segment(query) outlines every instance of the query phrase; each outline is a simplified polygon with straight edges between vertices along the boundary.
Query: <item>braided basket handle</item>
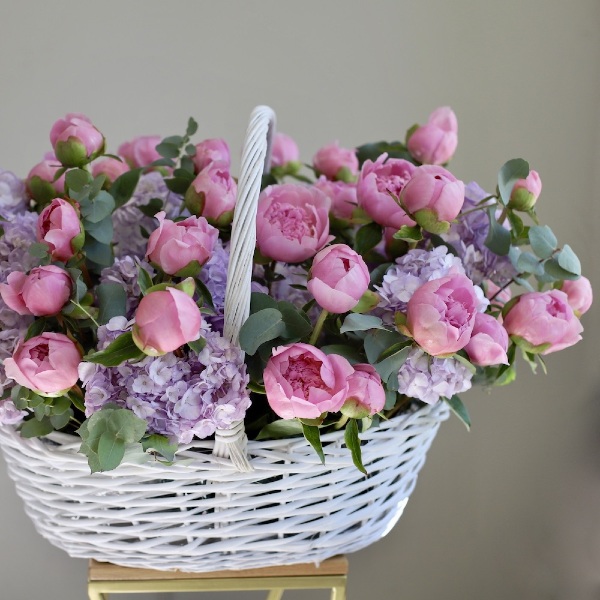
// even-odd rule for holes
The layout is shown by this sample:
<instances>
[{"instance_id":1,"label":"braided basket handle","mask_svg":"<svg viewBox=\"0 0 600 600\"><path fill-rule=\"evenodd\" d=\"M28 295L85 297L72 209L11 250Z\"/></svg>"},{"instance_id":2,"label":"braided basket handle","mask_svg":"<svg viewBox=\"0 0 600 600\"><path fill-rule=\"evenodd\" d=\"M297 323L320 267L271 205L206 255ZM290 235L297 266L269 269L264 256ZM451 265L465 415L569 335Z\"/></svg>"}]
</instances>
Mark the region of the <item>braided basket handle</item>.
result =
<instances>
[{"instance_id":1,"label":"braided basket handle","mask_svg":"<svg viewBox=\"0 0 600 600\"><path fill-rule=\"evenodd\" d=\"M268 106L258 106L252 112L243 148L236 206L233 221L224 312L224 336L237 345L241 327L249 315L253 259L256 243L256 220L258 200L263 172L268 171L270 166L271 147L276 125L275 113ZM238 421L230 430L216 430L213 454L230 459L238 471L252 471L246 455L247 438L245 434L243 421Z\"/></svg>"}]
</instances>

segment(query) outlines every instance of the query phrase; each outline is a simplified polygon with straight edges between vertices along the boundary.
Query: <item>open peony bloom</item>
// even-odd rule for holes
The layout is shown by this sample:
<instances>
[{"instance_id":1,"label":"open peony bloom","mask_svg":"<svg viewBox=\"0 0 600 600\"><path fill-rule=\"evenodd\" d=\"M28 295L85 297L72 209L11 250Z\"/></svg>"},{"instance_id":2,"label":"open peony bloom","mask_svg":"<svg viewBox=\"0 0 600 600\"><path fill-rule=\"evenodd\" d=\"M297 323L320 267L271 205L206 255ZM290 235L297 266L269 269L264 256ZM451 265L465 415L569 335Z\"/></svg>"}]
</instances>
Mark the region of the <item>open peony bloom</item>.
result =
<instances>
[{"instance_id":1,"label":"open peony bloom","mask_svg":"<svg viewBox=\"0 0 600 600\"><path fill-rule=\"evenodd\" d=\"M406 160L389 158L385 152L374 162L368 160L364 162L359 177L357 185L357 197L358 203L374 221L385 227L392 227L398 230L404 225L414 225L415 223L398 204L390 194L399 197L404 187L411 177L416 168L412 163Z\"/></svg>"},{"instance_id":2,"label":"open peony bloom","mask_svg":"<svg viewBox=\"0 0 600 600\"><path fill-rule=\"evenodd\" d=\"M348 390L348 377L355 371L346 359L335 354L327 355L315 347L304 343L296 343L288 346L282 346L275 348L264 370L264 383L269 404L276 414L284 419L303 418L319 418L323 413L339 411L346 399Z\"/></svg>"},{"instance_id":3,"label":"open peony bloom","mask_svg":"<svg viewBox=\"0 0 600 600\"><path fill-rule=\"evenodd\" d=\"M416 341L425 351L434 356L452 354L465 347L470 340L475 322L479 300L472 281L463 274L452 274L425 283L416 290L408 302L407 309L407 326Z\"/></svg>"},{"instance_id":4,"label":"open peony bloom","mask_svg":"<svg viewBox=\"0 0 600 600\"><path fill-rule=\"evenodd\" d=\"M410 137L407 147L411 155L418 161L424 164L442 165L448 162L452 157L456 149L458 141L457 135L458 127L456 116L450 107L440 107L431 113L427 124L416 129Z\"/></svg>"},{"instance_id":5,"label":"open peony bloom","mask_svg":"<svg viewBox=\"0 0 600 600\"><path fill-rule=\"evenodd\" d=\"M72 281L70 276L65 270L53 265L35 267L27 274L15 271L9 274L5 284L0 284L0 294L5 303L12 309L21 315L47 316L57 314L69 299L72 289Z\"/></svg>"},{"instance_id":6,"label":"open peony bloom","mask_svg":"<svg viewBox=\"0 0 600 600\"><path fill-rule=\"evenodd\" d=\"M78 212L72 204L60 198L56 198L42 211L38 219L37 230L37 240L47 244L51 255L54 260L66 261L71 258L83 243L83 231Z\"/></svg>"},{"instance_id":7,"label":"open peony bloom","mask_svg":"<svg viewBox=\"0 0 600 600\"><path fill-rule=\"evenodd\" d=\"M290 263L299 263L313 256L334 238L329 235L329 212L331 201L327 196L314 187L292 184L270 185L260 194L257 215L257 246L261 254L272 259Z\"/></svg>"},{"instance_id":8,"label":"open peony bloom","mask_svg":"<svg viewBox=\"0 0 600 600\"><path fill-rule=\"evenodd\" d=\"M345 313L354 307L368 288L370 281L370 277L368 268L361 256L345 244L337 244L323 248L314 258L307 286L321 307L333 313Z\"/></svg>"},{"instance_id":9,"label":"open peony bloom","mask_svg":"<svg viewBox=\"0 0 600 600\"><path fill-rule=\"evenodd\" d=\"M159 222L159 226L149 237L146 258L160 266L166 274L174 275L195 262L197 267L204 265L211 256L218 237L218 230L210 225L203 216L199 218L192 216L182 221L176 222L165 218L165 212L161 211L155 217Z\"/></svg>"},{"instance_id":10,"label":"open peony bloom","mask_svg":"<svg viewBox=\"0 0 600 600\"><path fill-rule=\"evenodd\" d=\"M471 337L465 349L472 363L479 366L489 366L503 364L508 364L507 352L509 341L508 334L500 322L490 315L482 313L477 313L475 317L475 322Z\"/></svg>"},{"instance_id":11,"label":"open peony bloom","mask_svg":"<svg viewBox=\"0 0 600 600\"><path fill-rule=\"evenodd\" d=\"M19 384L40 394L47 395L60 395L75 385L78 379L78 367L81 360L81 355L76 345L65 335L57 333L45 332L26 341L19 342L12 357L4 360L4 365L7 377L13 379Z\"/></svg>"},{"instance_id":12,"label":"open peony bloom","mask_svg":"<svg viewBox=\"0 0 600 600\"><path fill-rule=\"evenodd\" d=\"M559 290L551 290L543 292L530 292L522 294L510 308L504 317L503 325L515 343L524 346L527 351L545 355L572 346L580 340L583 328L569 303L567 294Z\"/></svg>"},{"instance_id":13,"label":"open peony bloom","mask_svg":"<svg viewBox=\"0 0 600 600\"><path fill-rule=\"evenodd\" d=\"M198 307L192 298L180 290L173 288L167 288L166 290L151 292L141 300L134 317L135 323L132 330L134 343L146 354L153 356L158 356L176 350L188 342L198 339L201 325L201 315Z\"/></svg>"}]
</instances>

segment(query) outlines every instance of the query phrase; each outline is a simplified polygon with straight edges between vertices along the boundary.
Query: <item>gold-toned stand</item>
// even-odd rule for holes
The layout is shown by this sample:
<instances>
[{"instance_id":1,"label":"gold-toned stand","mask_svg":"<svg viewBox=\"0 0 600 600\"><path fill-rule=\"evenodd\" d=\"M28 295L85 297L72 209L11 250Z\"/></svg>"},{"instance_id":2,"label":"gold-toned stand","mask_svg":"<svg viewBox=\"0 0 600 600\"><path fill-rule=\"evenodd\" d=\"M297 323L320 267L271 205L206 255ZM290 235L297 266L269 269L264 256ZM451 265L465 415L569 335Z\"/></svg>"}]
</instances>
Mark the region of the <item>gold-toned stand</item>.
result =
<instances>
[{"instance_id":1,"label":"gold-toned stand","mask_svg":"<svg viewBox=\"0 0 600 600\"><path fill-rule=\"evenodd\" d=\"M300 589L331 589L331 600L345 600L345 594L348 569L348 562L345 556L338 556L325 561L318 567L312 564L305 564L234 571L221 571L209 573L191 573L160 571L122 567L90 560L88 576L88 592L90 600L108 600L108 593L188 592L215 591L239 591L262 590L268 591L267 600L280 600L285 590Z\"/></svg>"}]
</instances>

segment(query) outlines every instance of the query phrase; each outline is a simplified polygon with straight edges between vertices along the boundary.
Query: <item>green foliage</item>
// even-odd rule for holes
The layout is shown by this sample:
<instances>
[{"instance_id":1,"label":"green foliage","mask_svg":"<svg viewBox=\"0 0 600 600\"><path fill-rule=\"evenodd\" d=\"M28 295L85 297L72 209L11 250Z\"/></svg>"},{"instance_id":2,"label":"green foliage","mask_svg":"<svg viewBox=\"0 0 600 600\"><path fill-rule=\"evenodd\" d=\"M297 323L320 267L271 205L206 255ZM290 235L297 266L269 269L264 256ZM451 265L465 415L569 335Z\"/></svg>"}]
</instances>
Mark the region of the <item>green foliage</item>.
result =
<instances>
[{"instance_id":1,"label":"green foliage","mask_svg":"<svg viewBox=\"0 0 600 600\"><path fill-rule=\"evenodd\" d=\"M359 331L367 331L373 329L385 329L380 318L373 315L351 313L346 316L340 329L340 333L343 333Z\"/></svg>"},{"instance_id":2,"label":"green foliage","mask_svg":"<svg viewBox=\"0 0 600 600\"><path fill-rule=\"evenodd\" d=\"M519 158L507 161L501 168L498 175L498 188L501 200L506 205L508 204L514 184L520 179L525 179L529 174L530 170L528 162Z\"/></svg>"},{"instance_id":3,"label":"green foliage","mask_svg":"<svg viewBox=\"0 0 600 600\"><path fill-rule=\"evenodd\" d=\"M127 360L141 360L146 355L134 344L131 332L127 332L116 338L109 346L102 350L90 353L84 357L85 361L109 367L118 366Z\"/></svg>"},{"instance_id":4,"label":"green foliage","mask_svg":"<svg viewBox=\"0 0 600 600\"><path fill-rule=\"evenodd\" d=\"M147 271L138 264L137 270L138 272L138 284L143 295L146 295L148 289L150 289L153 285L152 279Z\"/></svg>"},{"instance_id":5,"label":"green foliage","mask_svg":"<svg viewBox=\"0 0 600 600\"><path fill-rule=\"evenodd\" d=\"M448 405L452 411L463 423L468 430L470 430L471 422L469 414L465 406L462 401L457 395L454 395L450 398L442 398Z\"/></svg>"},{"instance_id":6,"label":"green foliage","mask_svg":"<svg viewBox=\"0 0 600 600\"><path fill-rule=\"evenodd\" d=\"M157 454L163 457L168 463L172 463L175 459L175 454L177 451L178 447L177 443L171 443L166 436L158 434L151 434L142 438L142 447L145 452L151 452L156 455Z\"/></svg>"},{"instance_id":7,"label":"green foliage","mask_svg":"<svg viewBox=\"0 0 600 600\"><path fill-rule=\"evenodd\" d=\"M508 255L511 245L511 236L510 231L505 228L496 220L495 213L495 207L489 207L487 210L490 225L487 237L484 244L493 252L498 255L503 256Z\"/></svg>"},{"instance_id":8,"label":"green foliage","mask_svg":"<svg viewBox=\"0 0 600 600\"><path fill-rule=\"evenodd\" d=\"M417 242L423 240L422 229L418 225L412 226L404 225L393 235L394 239L407 241L410 242Z\"/></svg>"},{"instance_id":9,"label":"green foliage","mask_svg":"<svg viewBox=\"0 0 600 600\"><path fill-rule=\"evenodd\" d=\"M375 161L382 153L386 152L390 158L401 158L414 163L414 161L403 143L398 141L390 142L382 141L363 145L356 149L360 167L367 160Z\"/></svg>"},{"instance_id":10,"label":"green foliage","mask_svg":"<svg viewBox=\"0 0 600 600\"><path fill-rule=\"evenodd\" d=\"M256 437L257 440L272 439L280 439L303 434L303 426L301 422L296 419L281 419L268 424L260 430Z\"/></svg>"},{"instance_id":11,"label":"green foliage","mask_svg":"<svg viewBox=\"0 0 600 600\"><path fill-rule=\"evenodd\" d=\"M139 181L143 169L137 169L133 169L122 174L113 182L110 188L110 195L114 198L115 207L121 207L131 198Z\"/></svg>"},{"instance_id":12,"label":"green foliage","mask_svg":"<svg viewBox=\"0 0 600 600\"><path fill-rule=\"evenodd\" d=\"M125 289L119 283L107 282L98 285L96 289L99 307L98 320L99 324L105 324L112 318L116 316L126 316L127 297Z\"/></svg>"},{"instance_id":13,"label":"green foliage","mask_svg":"<svg viewBox=\"0 0 600 600\"><path fill-rule=\"evenodd\" d=\"M345 433L344 437L346 446L350 450L352 458L354 464L363 474L367 475L367 472L362 462L361 443L358 434L358 427L356 419L349 419L345 429Z\"/></svg>"},{"instance_id":14,"label":"green foliage","mask_svg":"<svg viewBox=\"0 0 600 600\"><path fill-rule=\"evenodd\" d=\"M306 423L302 423L302 430L305 438L311 445L317 454L322 464L325 464L325 458L320 437L320 431L318 426L314 425L307 425Z\"/></svg>"},{"instance_id":15,"label":"green foliage","mask_svg":"<svg viewBox=\"0 0 600 600\"><path fill-rule=\"evenodd\" d=\"M141 419L128 409L108 406L95 413L85 420L77 432L82 439L80 451L88 457L88 463L92 472L112 470L119 465L125 453L126 446L140 441L146 430L147 425L145 420Z\"/></svg>"},{"instance_id":16,"label":"green foliage","mask_svg":"<svg viewBox=\"0 0 600 600\"><path fill-rule=\"evenodd\" d=\"M282 313L278 310L273 308L265 308L249 316L243 325L240 331L239 338L240 347L249 355L254 355L261 345L282 335L285 330L285 326Z\"/></svg>"},{"instance_id":17,"label":"green foliage","mask_svg":"<svg viewBox=\"0 0 600 600\"><path fill-rule=\"evenodd\" d=\"M356 235L354 248L357 253L361 255L365 255L376 246L381 241L383 234L382 227L378 224L373 222L365 225L358 229Z\"/></svg>"},{"instance_id":18,"label":"green foliage","mask_svg":"<svg viewBox=\"0 0 600 600\"><path fill-rule=\"evenodd\" d=\"M551 257L557 249L558 241L551 229L547 226L542 226L534 225L529 230L529 239L532 250L537 257L541 259L547 259Z\"/></svg>"}]
</instances>

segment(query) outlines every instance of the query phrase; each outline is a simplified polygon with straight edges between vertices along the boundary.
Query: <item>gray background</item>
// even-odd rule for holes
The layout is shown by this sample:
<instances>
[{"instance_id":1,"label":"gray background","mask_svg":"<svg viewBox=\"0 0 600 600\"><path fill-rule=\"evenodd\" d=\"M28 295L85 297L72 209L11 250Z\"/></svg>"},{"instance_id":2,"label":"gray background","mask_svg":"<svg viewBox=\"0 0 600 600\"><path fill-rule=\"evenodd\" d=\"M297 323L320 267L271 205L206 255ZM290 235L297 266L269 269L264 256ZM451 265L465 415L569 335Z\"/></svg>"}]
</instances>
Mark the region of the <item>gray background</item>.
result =
<instances>
[{"instance_id":1,"label":"gray background","mask_svg":"<svg viewBox=\"0 0 600 600\"><path fill-rule=\"evenodd\" d=\"M538 213L581 257L586 274L598 285L600 279L592 248L598 220L600 5L596 0L474 2L469 0L404 2L383 1L145 2L3 2L0 17L0 83L2 92L0 166L24 175L49 147L48 133L53 122L70 110L85 112L106 135L110 149L136 134L168 135L181 132L189 115L197 117L202 137L223 136L238 150L252 106L267 102L277 111L280 128L296 138L307 161L319 146L337 138L345 146L385 138L402 138L406 129L439 105L451 104L459 118L459 147L451 169L459 177L493 190L497 170L506 159L523 155L541 174L544 186ZM465 395L475 426L469 435L455 419L443 425L403 517L388 538L351 557L349 598L472 599L503 600L507 598L589 600L600 597L600 411L598 407L598 310L593 310L584 319L584 342L548 359L550 374L532 377L522 363L517 384L488 394L478 390ZM0 471L0 596L4 599L74 600L85 598L85 561L69 558L37 535L25 516L2 464ZM317 593L290 597L317 598Z\"/></svg>"}]
</instances>

